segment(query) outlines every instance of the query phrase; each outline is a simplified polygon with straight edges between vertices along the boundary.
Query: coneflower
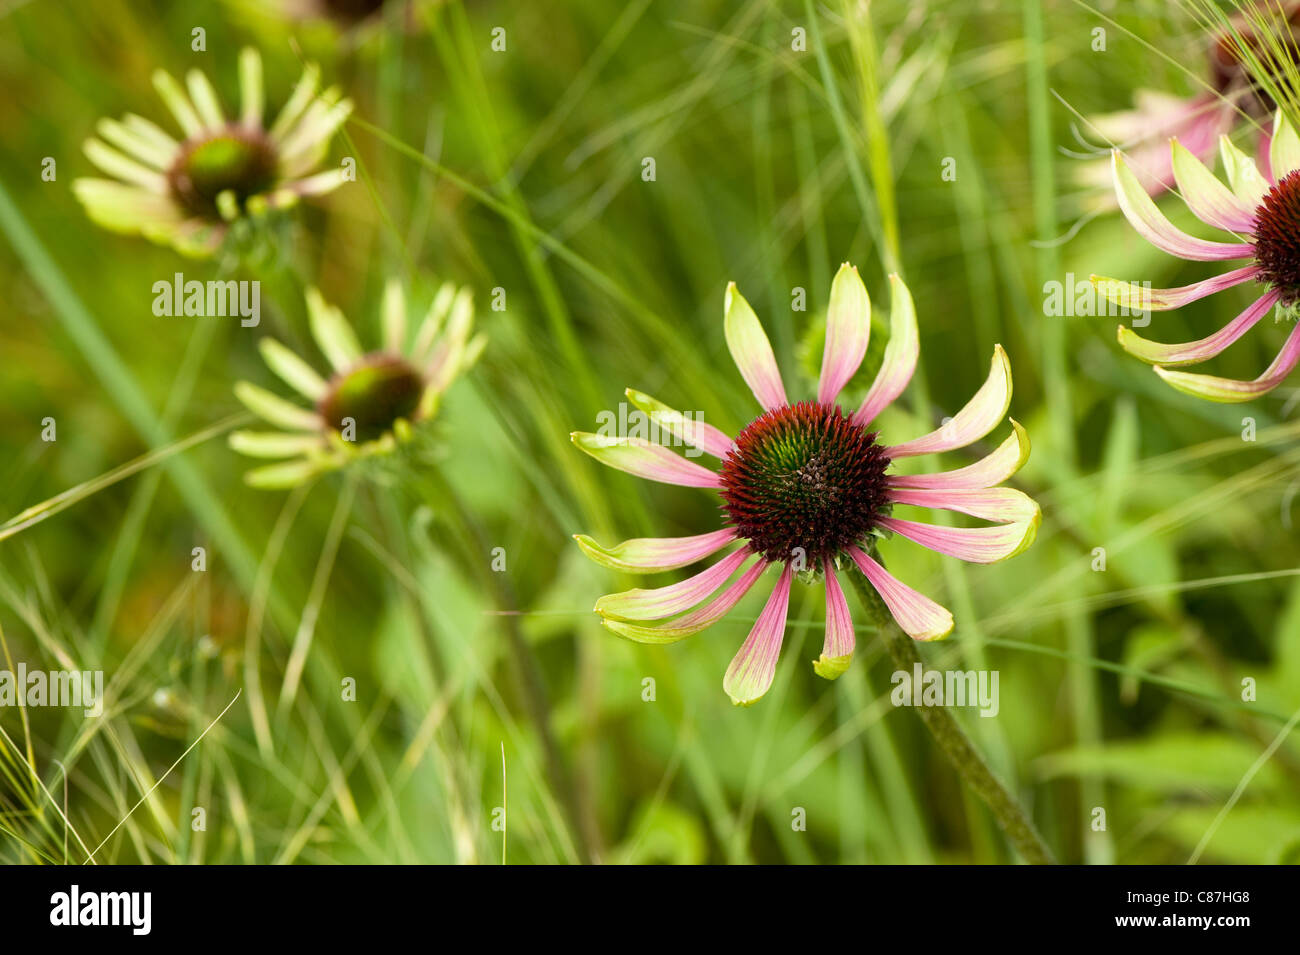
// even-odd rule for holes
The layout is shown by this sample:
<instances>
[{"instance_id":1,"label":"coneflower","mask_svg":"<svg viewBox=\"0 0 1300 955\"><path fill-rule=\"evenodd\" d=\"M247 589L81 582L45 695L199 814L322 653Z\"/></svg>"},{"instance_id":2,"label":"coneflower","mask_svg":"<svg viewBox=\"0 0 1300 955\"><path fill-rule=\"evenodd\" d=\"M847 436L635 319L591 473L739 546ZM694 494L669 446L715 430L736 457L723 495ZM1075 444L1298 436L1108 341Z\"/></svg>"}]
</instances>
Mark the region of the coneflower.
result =
<instances>
[{"instance_id":1,"label":"coneflower","mask_svg":"<svg viewBox=\"0 0 1300 955\"><path fill-rule=\"evenodd\" d=\"M444 283L413 337L408 334L406 301L400 285L393 280L386 288L383 306L383 348L364 353L353 330L339 310L325 302L316 290L308 290L307 300L312 336L334 371L328 378L275 339L266 338L259 344L264 359L273 372L311 404L309 409L243 380L235 385L235 396L254 413L282 430L234 432L228 439L232 448L251 457L286 460L249 471L245 481L254 486L273 488L293 486L358 459L389 453L412 436L414 426L433 417L448 386L476 360L485 342L482 336L470 338L474 311L470 291Z\"/></svg>"},{"instance_id":2,"label":"coneflower","mask_svg":"<svg viewBox=\"0 0 1300 955\"><path fill-rule=\"evenodd\" d=\"M113 179L80 178L72 186L91 220L112 231L140 235L194 257L211 256L221 245L234 221L293 205L302 197L330 192L346 180L346 169L316 171L337 128L344 122L353 107L335 88L318 93L319 69L310 64L274 122L265 122L262 65L258 52L248 47L240 53L239 70L242 104L238 117L227 117L207 76L196 68L186 75L186 90L162 69L154 73L154 84L180 129L179 139L145 117L128 113L120 122L103 118L96 127L100 137L86 140L86 156Z\"/></svg>"},{"instance_id":3,"label":"coneflower","mask_svg":"<svg viewBox=\"0 0 1300 955\"><path fill-rule=\"evenodd\" d=\"M1122 212L1140 235L1163 252L1191 261L1251 260L1250 264L1192 285L1170 289L1146 289L1137 284L1094 275L1091 279L1100 292L1119 305L1146 310L1168 310L1249 281L1263 285L1263 293L1233 320L1205 339L1169 345L1148 340L1122 325L1118 330L1119 342L1128 352L1155 366L1156 374L1182 392L1220 402L1243 402L1267 393L1285 379L1300 359L1300 325L1295 326L1272 364L1256 379L1244 381L1171 370L1213 358L1244 335L1276 305L1288 307L1300 302L1300 138L1279 110L1264 171L1223 136L1219 142L1230 188L1176 140L1171 142L1171 163L1181 196L1194 215L1204 223L1233 234L1236 242L1201 240L1178 230L1161 212L1142 187L1118 151L1113 154L1114 184Z\"/></svg>"},{"instance_id":4,"label":"coneflower","mask_svg":"<svg viewBox=\"0 0 1300 955\"><path fill-rule=\"evenodd\" d=\"M887 446L869 426L909 383L920 351L912 296L900 278L892 275L891 334L880 371L859 408L846 410L837 403L841 390L856 372L868 347L870 300L856 269L846 264L837 273L832 288L817 400L790 403L767 336L754 312L732 282L725 295L725 336L734 361L763 409L735 438L631 389L627 397L661 428L720 461L719 470L707 468L646 439L574 433L574 444L601 462L651 480L718 491L724 520L722 528L686 538L630 540L606 549L584 534L575 536L583 551L600 564L634 574L678 569L734 547L711 567L681 582L654 589L637 589L600 598L595 609L608 629L639 642L665 645L700 631L723 618L774 564L781 570L763 612L725 674L724 688L736 704L752 704L769 689L782 643L793 578L824 580L826 607L825 640L814 671L832 680L848 669L855 648L854 629L839 575L864 574L902 630L917 640L938 640L953 630L953 616L942 606L893 577L873 555L879 538L896 534L943 554L984 564L1017 554L1032 542L1040 519L1037 504L1021 491L996 486L1016 472L1029 456L1025 430L1012 420L1013 433L988 457L964 468L936 474L906 475L890 472L893 461L965 447L990 433L1006 416L1012 390L1009 363L1001 347L996 345L988 379L971 401L942 428L911 441ZM938 526L892 516L896 505L954 510L996 524L971 529Z\"/></svg>"}]
</instances>

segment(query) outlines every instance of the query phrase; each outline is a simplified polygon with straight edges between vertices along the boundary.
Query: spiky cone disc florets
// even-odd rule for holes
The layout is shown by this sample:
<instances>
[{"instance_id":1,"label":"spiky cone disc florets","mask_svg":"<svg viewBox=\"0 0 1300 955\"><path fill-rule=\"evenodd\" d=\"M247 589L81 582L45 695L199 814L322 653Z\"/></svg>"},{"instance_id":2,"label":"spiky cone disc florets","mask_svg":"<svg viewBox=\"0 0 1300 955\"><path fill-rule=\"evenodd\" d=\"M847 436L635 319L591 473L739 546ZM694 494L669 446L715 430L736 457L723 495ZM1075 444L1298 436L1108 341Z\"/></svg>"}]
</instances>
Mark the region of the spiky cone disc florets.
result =
<instances>
[{"instance_id":1,"label":"spiky cone disc florets","mask_svg":"<svg viewBox=\"0 0 1300 955\"><path fill-rule=\"evenodd\" d=\"M399 284L390 282L384 297L384 348L363 353L350 325L339 311L310 289L307 296L312 335L334 369L328 379L275 339L264 339L259 347L271 370L313 405L307 409L245 381L236 384L235 396L258 416L284 430L275 432L238 431L230 436L231 447L249 456L287 460L248 472L246 481L260 487L288 487L360 459L386 455L413 438L417 426L435 416L441 397L451 383L474 363L484 344L482 336L470 338L473 310L469 292L445 283L411 341L406 332L406 303Z\"/></svg>"},{"instance_id":2,"label":"spiky cone disc florets","mask_svg":"<svg viewBox=\"0 0 1300 955\"><path fill-rule=\"evenodd\" d=\"M1294 305L1300 298L1300 171L1292 171L1271 187L1256 212L1254 228L1255 260L1260 269L1259 280L1279 292L1279 302L1283 305Z\"/></svg>"},{"instance_id":3,"label":"spiky cone disc florets","mask_svg":"<svg viewBox=\"0 0 1300 955\"><path fill-rule=\"evenodd\" d=\"M825 560L837 557L850 545L861 544L876 526L888 504L885 473L890 461L873 433L847 419L839 407L806 401L765 412L741 432L721 468L723 509L731 526L764 558L771 561L801 560L809 568L820 568Z\"/></svg>"},{"instance_id":4,"label":"spiky cone disc florets","mask_svg":"<svg viewBox=\"0 0 1300 955\"><path fill-rule=\"evenodd\" d=\"M861 575L905 633L918 640L940 640L954 629L950 612L892 576L876 557L875 542L894 535L960 559L986 564L1013 556L1032 543L1039 521L1038 505L1019 490L998 486L1020 468L1030 453L1026 431L1012 420L1013 434L984 459L956 471L915 475L890 473L895 460L962 448L984 437L1006 418L1011 396L1010 361L996 345L987 380L968 403L940 429L898 445L880 445L871 423L905 388L916 366L920 340L910 293L897 275L890 278L893 294L889 339L878 374L855 412L846 414L837 401L867 354L871 305L857 270L845 263L832 284L817 401L789 402L770 344L755 314L733 283L724 297L724 331L731 356L764 411L734 438L635 389L625 394L655 425L720 462L716 471L642 437L574 432L575 445L604 464L650 480L718 491L726 525L714 531L677 538L636 538L608 548L581 534L574 536L586 556L618 573L648 574L676 570L729 551L709 567L677 583L604 595L594 606L605 627L631 640L657 645L675 642L721 621L774 565L781 570L754 627L723 677L724 690L738 706L756 702L771 686L782 643L793 580L825 585L825 640L813 671L831 681L846 671L854 654L855 632L840 575ZM894 506L948 509L994 524L980 527L939 526L893 517Z\"/></svg>"},{"instance_id":5,"label":"spiky cone disc florets","mask_svg":"<svg viewBox=\"0 0 1300 955\"><path fill-rule=\"evenodd\" d=\"M206 74L195 68L187 74L184 87L165 71L155 71L154 84L180 130L179 137L142 116L129 114L120 121L102 119L95 136L84 144L88 159L111 178L82 178L72 185L91 220L113 231L140 235L197 258L215 254L237 223L244 235L273 210L289 208L303 197L324 194L340 186L351 175L345 168L318 170L330 140L353 108L336 88L318 92L319 70L310 64L274 122L265 122L261 58L255 50L246 47L239 56L241 108L237 116L226 115Z\"/></svg>"}]
</instances>

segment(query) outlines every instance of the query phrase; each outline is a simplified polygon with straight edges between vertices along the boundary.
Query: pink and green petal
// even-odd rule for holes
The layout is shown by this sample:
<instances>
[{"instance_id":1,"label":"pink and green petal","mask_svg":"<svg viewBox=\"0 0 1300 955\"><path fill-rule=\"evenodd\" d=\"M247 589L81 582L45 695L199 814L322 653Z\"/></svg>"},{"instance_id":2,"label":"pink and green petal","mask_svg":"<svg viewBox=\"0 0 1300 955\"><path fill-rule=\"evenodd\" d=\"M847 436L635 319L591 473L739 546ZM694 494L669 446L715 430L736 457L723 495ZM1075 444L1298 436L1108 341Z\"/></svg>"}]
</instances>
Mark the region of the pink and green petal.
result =
<instances>
[{"instance_id":1,"label":"pink and green petal","mask_svg":"<svg viewBox=\"0 0 1300 955\"><path fill-rule=\"evenodd\" d=\"M639 643L655 645L671 644L708 628L727 614L752 587L769 564L761 559L745 572L742 576L708 604L666 624L651 626L602 617L601 623L611 631Z\"/></svg>"},{"instance_id":2,"label":"pink and green petal","mask_svg":"<svg viewBox=\"0 0 1300 955\"><path fill-rule=\"evenodd\" d=\"M593 609L601 616L627 620L650 620L661 619L682 613L698 605L719 589L753 553L746 544L702 572L672 585L649 589L638 588L619 593L601 596Z\"/></svg>"},{"instance_id":3,"label":"pink and green petal","mask_svg":"<svg viewBox=\"0 0 1300 955\"><path fill-rule=\"evenodd\" d=\"M1210 336L1193 342L1167 344L1155 342L1139 336L1129 328L1121 325L1118 329L1118 342L1124 350L1150 364L1172 367L1199 363L1218 355L1253 327L1277 302L1280 294L1276 291L1270 291L1251 304L1237 317Z\"/></svg>"},{"instance_id":4,"label":"pink and green petal","mask_svg":"<svg viewBox=\"0 0 1300 955\"><path fill-rule=\"evenodd\" d=\"M730 664L723 680L724 689L736 705L750 705L756 702L771 688L783 640L790 595L792 571L790 565L786 564L776 585L764 608L745 642Z\"/></svg>"},{"instance_id":5,"label":"pink and green petal","mask_svg":"<svg viewBox=\"0 0 1300 955\"><path fill-rule=\"evenodd\" d=\"M624 392L629 401L642 412L659 428L669 432L689 444L719 458L723 458L731 451L733 440L719 429L694 417L688 417L646 394L629 388Z\"/></svg>"},{"instance_id":6,"label":"pink and green petal","mask_svg":"<svg viewBox=\"0 0 1300 955\"><path fill-rule=\"evenodd\" d=\"M964 489L922 489L896 488L889 491L890 500L898 504L954 511L981 519L1000 523L1037 522L1040 516L1039 506L1025 493L1014 488L993 487Z\"/></svg>"},{"instance_id":7,"label":"pink and green petal","mask_svg":"<svg viewBox=\"0 0 1300 955\"><path fill-rule=\"evenodd\" d=\"M1174 388L1192 396L1222 403L1240 403L1262 396L1278 386L1293 370L1300 359L1300 323L1291 332L1282 349L1266 371L1259 377L1250 381L1242 381L1206 375L1169 370L1159 366L1155 368L1156 373Z\"/></svg>"},{"instance_id":8,"label":"pink and green petal","mask_svg":"<svg viewBox=\"0 0 1300 955\"><path fill-rule=\"evenodd\" d=\"M667 448L641 439L599 435L583 432L575 432L570 436L575 445L602 463L646 479L681 486L709 488L721 488L721 480L718 474L688 460Z\"/></svg>"},{"instance_id":9,"label":"pink and green petal","mask_svg":"<svg viewBox=\"0 0 1300 955\"><path fill-rule=\"evenodd\" d=\"M1272 138L1269 148L1270 174L1273 182L1279 182L1287 175L1300 168L1300 138L1280 108L1276 113Z\"/></svg>"},{"instance_id":10,"label":"pink and green petal","mask_svg":"<svg viewBox=\"0 0 1300 955\"><path fill-rule=\"evenodd\" d=\"M299 81L269 131L270 138L278 142L282 140L299 118L312 100L319 80L319 68L314 64L307 64Z\"/></svg>"},{"instance_id":11,"label":"pink and green petal","mask_svg":"<svg viewBox=\"0 0 1300 955\"><path fill-rule=\"evenodd\" d=\"M982 438L995 428L1007 414L1012 394L1011 370L1006 354L999 343L995 348L988 377L977 393L947 424L924 436L886 449L886 453L891 459L942 452L965 447Z\"/></svg>"},{"instance_id":12,"label":"pink and green petal","mask_svg":"<svg viewBox=\"0 0 1300 955\"><path fill-rule=\"evenodd\" d=\"M880 519L880 525L924 547L959 559L977 563L992 563L1007 559L1025 550L1034 540L1039 522L1037 517L1028 521L988 527L964 528L945 527L892 518Z\"/></svg>"},{"instance_id":13,"label":"pink and green petal","mask_svg":"<svg viewBox=\"0 0 1300 955\"><path fill-rule=\"evenodd\" d=\"M1247 243L1233 244L1197 239L1176 228L1160 211L1116 150L1113 154L1113 170L1117 197L1122 211L1136 231L1156 247L1174 256L1195 261L1212 261L1248 257L1253 254L1253 247Z\"/></svg>"},{"instance_id":14,"label":"pink and green petal","mask_svg":"<svg viewBox=\"0 0 1300 955\"><path fill-rule=\"evenodd\" d=\"M627 540L611 548L604 548L587 535L574 535L574 539L585 554L597 563L618 571L630 573L653 573L676 569L696 562L715 553L737 539L736 531L730 527L704 534L677 538L640 538Z\"/></svg>"},{"instance_id":15,"label":"pink and green petal","mask_svg":"<svg viewBox=\"0 0 1300 955\"><path fill-rule=\"evenodd\" d=\"M1234 145L1226 135L1221 135L1220 140L1220 150L1229 183L1236 197L1252 209L1257 209L1270 189L1270 185L1253 160Z\"/></svg>"},{"instance_id":16,"label":"pink and green petal","mask_svg":"<svg viewBox=\"0 0 1300 955\"><path fill-rule=\"evenodd\" d=\"M1015 419L1009 419L1013 432L997 449L979 461L965 467L945 472L915 475L904 475L892 474L887 476L888 485L893 488L942 489L988 488L997 485L1014 475L1029 458L1031 449L1027 431Z\"/></svg>"},{"instance_id":17,"label":"pink and green petal","mask_svg":"<svg viewBox=\"0 0 1300 955\"><path fill-rule=\"evenodd\" d=\"M727 288L724 301L724 333L729 350L739 371L764 410L771 410L785 406L788 402L778 366L769 341L754 311L732 281Z\"/></svg>"},{"instance_id":18,"label":"pink and green petal","mask_svg":"<svg viewBox=\"0 0 1300 955\"><path fill-rule=\"evenodd\" d=\"M913 300L907 287L897 274L891 274L891 330L881 367L863 402L853 417L853 424L865 427L906 388L915 370L919 352L919 336Z\"/></svg>"},{"instance_id":19,"label":"pink and green petal","mask_svg":"<svg viewBox=\"0 0 1300 955\"><path fill-rule=\"evenodd\" d=\"M850 547L847 552L880 596L900 628L913 639L921 641L939 640L950 634L954 626L953 617L949 611L929 598L899 581L887 572L884 568L858 547Z\"/></svg>"},{"instance_id":20,"label":"pink and green petal","mask_svg":"<svg viewBox=\"0 0 1300 955\"><path fill-rule=\"evenodd\" d=\"M1090 279L1097 291L1108 300L1131 310L1157 311L1174 309L1220 291L1245 283L1256 277L1260 270L1256 264L1238 269L1186 286L1168 289L1154 289L1135 283L1094 275Z\"/></svg>"},{"instance_id":21,"label":"pink and green petal","mask_svg":"<svg viewBox=\"0 0 1300 955\"><path fill-rule=\"evenodd\" d=\"M834 680L846 672L851 664L855 647L855 634L850 612L844 593L838 581L833 563L828 558L823 564L826 603L824 644L820 658L813 663L815 673L827 680Z\"/></svg>"},{"instance_id":22,"label":"pink and green petal","mask_svg":"<svg viewBox=\"0 0 1300 955\"><path fill-rule=\"evenodd\" d=\"M1254 222L1254 206L1249 207L1235 196L1200 160L1193 155L1175 139L1171 139L1172 169L1182 198L1194 215L1207 224L1229 232L1251 232Z\"/></svg>"},{"instance_id":23,"label":"pink and green petal","mask_svg":"<svg viewBox=\"0 0 1300 955\"><path fill-rule=\"evenodd\" d=\"M825 339L817 400L824 405L834 404L841 390L857 371L866 352L869 340L871 304L867 292L856 267L843 263L833 281L827 313Z\"/></svg>"}]
</instances>

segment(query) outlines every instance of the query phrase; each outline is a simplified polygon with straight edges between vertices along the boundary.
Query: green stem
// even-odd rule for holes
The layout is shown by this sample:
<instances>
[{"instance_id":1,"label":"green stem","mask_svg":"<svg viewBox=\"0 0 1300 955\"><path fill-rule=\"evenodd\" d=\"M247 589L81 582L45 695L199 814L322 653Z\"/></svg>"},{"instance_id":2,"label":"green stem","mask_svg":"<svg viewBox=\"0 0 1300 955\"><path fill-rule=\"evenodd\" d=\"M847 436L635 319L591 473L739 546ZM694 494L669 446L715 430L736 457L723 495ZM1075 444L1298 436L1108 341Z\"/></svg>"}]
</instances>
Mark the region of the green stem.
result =
<instances>
[{"instance_id":1,"label":"green stem","mask_svg":"<svg viewBox=\"0 0 1300 955\"><path fill-rule=\"evenodd\" d=\"M1055 864L1055 859L1024 809L990 769L966 733L947 708L940 706L922 706L917 708L922 721L946 756L964 780L988 807L1004 832L1023 858L1031 864ZM864 576L858 573L848 573L848 577L864 607L877 623L879 634L896 668L911 675L921 660L913 640L901 631Z\"/></svg>"}]
</instances>

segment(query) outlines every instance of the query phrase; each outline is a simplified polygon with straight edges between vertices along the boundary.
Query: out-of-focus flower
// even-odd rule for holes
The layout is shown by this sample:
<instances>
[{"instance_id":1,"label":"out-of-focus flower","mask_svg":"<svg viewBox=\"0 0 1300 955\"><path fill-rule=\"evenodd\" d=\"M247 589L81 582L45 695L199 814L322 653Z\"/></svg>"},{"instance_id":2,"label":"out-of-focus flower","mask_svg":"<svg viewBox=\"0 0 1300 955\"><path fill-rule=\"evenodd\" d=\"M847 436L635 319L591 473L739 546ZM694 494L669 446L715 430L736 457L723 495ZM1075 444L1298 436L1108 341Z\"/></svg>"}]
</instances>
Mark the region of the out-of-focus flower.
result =
<instances>
[{"instance_id":1,"label":"out-of-focus flower","mask_svg":"<svg viewBox=\"0 0 1300 955\"><path fill-rule=\"evenodd\" d=\"M1099 291L1115 303L1141 310L1168 310L1252 280L1265 285L1265 291L1236 318L1208 337L1193 342L1164 344L1147 340L1121 325L1118 342L1131 354L1154 365L1156 373L1179 391L1220 402L1243 402L1267 393L1284 380L1300 359L1300 324L1296 324L1275 360L1257 379L1241 381L1171 369L1212 359L1245 334L1277 304L1289 310L1300 301L1300 138L1279 110L1276 118L1267 162L1263 170L1224 136L1219 142L1230 188L1175 139L1170 146L1171 164L1180 194L1194 215L1204 223L1234 234L1235 242L1200 240L1177 229L1160 211L1117 150L1113 156L1115 190L1124 215L1143 238L1165 252L1190 261L1252 260L1250 264L1192 285L1171 289L1147 289L1138 284L1093 275L1092 280Z\"/></svg>"},{"instance_id":2,"label":"out-of-focus flower","mask_svg":"<svg viewBox=\"0 0 1300 955\"><path fill-rule=\"evenodd\" d=\"M1300 64L1300 48L1290 30L1300 30L1300 2L1289 0L1278 8L1287 19L1287 36L1274 28L1271 43L1263 38L1264 23L1277 18L1273 7L1253 17L1241 13L1231 17L1232 30L1214 30L1209 43L1207 89L1187 99L1151 90L1137 90L1133 109L1088 118L1090 130L1126 152L1132 172L1149 194L1156 196L1175 185L1167 140L1177 138L1189 152L1203 161L1211 160L1220 136L1231 132L1240 116L1261 127L1278 107L1271 95L1251 76L1248 62L1243 62L1239 42L1247 45L1255 62L1263 65L1276 83L1288 82L1274 60L1281 54ZM1110 194L1110 170L1104 161L1089 162L1080 167L1079 182ZM1262 129L1258 137L1258 157L1267 156L1270 137Z\"/></svg>"},{"instance_id":3,"label":"out-of-focus flower","mask_svg":"<svg viewBox=\"0 0 1300 955\"><path fill-rule=\"evenodd\" d=\"M113 231L140 235L194 257L208 257L220 247L234 221L293 205L302 197L330 192L346 180L347 169L317 171L333 135L353 108L336 87L318 93L319 69L310 64L274 122L265 122L261 57L250 47L240 53L239 66L242 105L238 117L227 118L207 77L198 69L188 72L185 89L166 71L156 71L153 82L183 134L179 140L152 121L129 113L120 122L105 118L97 126L99 137L86 140L85 155L112 179L85 178L74 181L73 189L93 221Z\"/></svg>"},{"instance_id":4,"label":"out-of-focus flower","mask_svg":"<svg viewBox=\"0 0 1300 955\"><path fill-rule=\"evenodd\" d=\"M334 371L331 378L322 377L312 366L272 337L261 340L260 349L269 368L314 406L308 409L243 380L235 385L235 396L254 413L281 430L233 432L228 441L234 450L256 458L286 459L248 472L245 479L250 485L272 488L290 487L361 458L389 453L412 436L414 426L433 417L448 386L477 360L485 341L482 335L470 338L474 314L471 293L446 282L437 293L431 307L412 337L408 333L406 300L400 285L394 280L386 288L382 309L383 349L364 353L351 326L338 309L326 303L315 289L308 290L307 300L312 336Z\"/></svg>"},{"instance_id":5,"label":"out-of-focus flower","mask_svg":"<svg viewBox=\"0 0 1300 955\"><path fill-rule=\"evenodd\" d=\"M898 276L892 276L891 334L881 369L858 409L846 411L837 403L842 389L858 369L869 344L870 301L856 269L845 264L832 285L817 400L790 403L771 348L757 316L732 283L725 296L725 335L732 357L763 410L736 438L632 389L627 397L661 429L721 461L720 470L707 468L643 438L574 433L574 444L605 464L651 480L718 491L726 524L719 530L686 538L630 540L606 549L584 534L575 538L586 554L601 564L627 573L654 573L682 568L738 544L715 565L677 584L602 596L595 608L608 630L650 645L671 643L707 628L730 611L770 565L780 565L780 575L760 617L725 675L724 688L736 704L752 704L770 688L782 642L793 577L824 580L826 607L825 641L815 672L833 680L849 668L854 648L854 628L838 575L861 573L869 581L902 630L917 640L941 639L951 631L954 619L946 609L890 575L873 555L877 539L894 533L935 551L969 561L989 563L1017 554L1033 541L1040 518L1039 506L1022 491L996 486L1015 473L1029 456L1026 431L1012 420L1013 433L985 459L955 471L920 475L890 474L892 461L965 447L987 435L1006 416L1012 389L1008 359L996 345L988 379L968 404L942 428L895 446L881 444L869 426L909 383L919 353L919 336L910 292ZM995 524L971 528L939 526L893 517L896 504L957 511Z\"/></svg>"}]
</instances>

